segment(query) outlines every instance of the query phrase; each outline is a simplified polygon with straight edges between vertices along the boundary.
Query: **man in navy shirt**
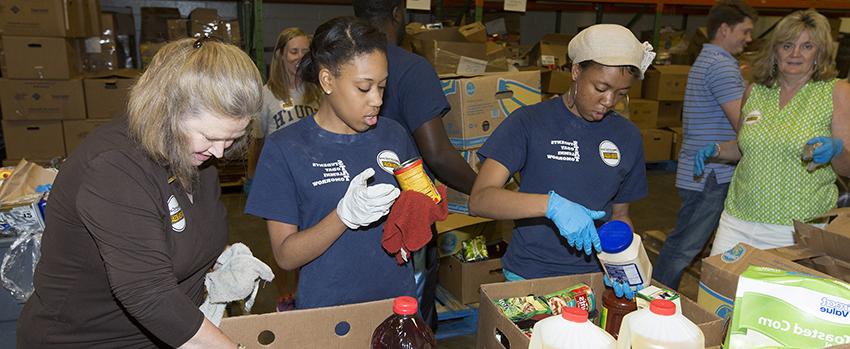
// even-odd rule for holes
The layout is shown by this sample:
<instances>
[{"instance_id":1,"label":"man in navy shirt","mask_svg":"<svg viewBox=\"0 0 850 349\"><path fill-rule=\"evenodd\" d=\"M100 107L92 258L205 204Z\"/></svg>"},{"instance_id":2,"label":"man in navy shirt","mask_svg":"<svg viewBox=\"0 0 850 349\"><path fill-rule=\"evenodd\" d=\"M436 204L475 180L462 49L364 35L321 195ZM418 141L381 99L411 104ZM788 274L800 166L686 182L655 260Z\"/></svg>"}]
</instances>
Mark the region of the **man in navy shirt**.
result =
<instances>
[{"instance_id":1,"label":"man in navy shirt","mask_svg":"<svg viewBox=\"0 0 850 349\"><path fill-rule=\"evenodd\" d=\"M422 57L406 51L398 47L404 28L405 5L402 0L354 0L353 5L356 16L368 21L383 31L387 37L387 55L389 75L380 115L396 119L413 137L427 168L442 182L454 189L466 194L470 193L476 174L451 144L445 131L441 117L451 110L435 71L431 65ZM434 297L436 291L438 262L435 240L434 238L424 251L426 269L422 295L420 302L420 313L432 328L436 328L436 315Z\"/></svg>"},{"instance_id":2,"label":"man in navy shirt","mask_svg":"<svg viewBox=\"0 0 850 349\"><path fill-rule=\"evenodd\" d=\"M708 15L708 34L710 42L704 45L689 73L684 103L684 138L679 156L676 184L681 201L675 228L665 241L654 269L653 278L677 290L684 270L700 252L717 228L730 182L735 168L734 164L714 162L705 165L705 175L694 176L694 159L698 151L709 145L735 140L744 88L738 62L733 56L740 53L750 41L756 13L744 0L724 0L713 6Z\"/></svg>"}]
</instances>

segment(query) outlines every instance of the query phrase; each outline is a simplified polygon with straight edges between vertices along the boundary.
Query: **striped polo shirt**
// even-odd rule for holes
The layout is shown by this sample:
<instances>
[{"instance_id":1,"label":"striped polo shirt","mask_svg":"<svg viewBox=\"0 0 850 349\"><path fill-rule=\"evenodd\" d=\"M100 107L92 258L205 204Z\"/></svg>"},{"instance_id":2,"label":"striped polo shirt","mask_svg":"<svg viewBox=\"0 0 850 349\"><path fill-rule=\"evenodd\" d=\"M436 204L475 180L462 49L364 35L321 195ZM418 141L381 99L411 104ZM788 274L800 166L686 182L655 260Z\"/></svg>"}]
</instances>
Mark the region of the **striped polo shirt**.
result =
<instances>
[{"instance_id":1,"label":"striped polo shirt","mask_svg":"<svg viewBox=\"0 0 850 349\"><path fill-rule=\"evenodd\" d=\"M722 104L742 98L744 85L737 60L728 52L716 45L704 44L689 73L684 102L683 117L684 135L678 163L676 182L677 188L698 191L702 191L708 174L714 171L718 183L730 183L734 170L734 165L708 162L705 167L705 175L696 179L693 174L695 153L707 145L736 139L736 133L721 107Z\"/></svg>"}]
</instances>

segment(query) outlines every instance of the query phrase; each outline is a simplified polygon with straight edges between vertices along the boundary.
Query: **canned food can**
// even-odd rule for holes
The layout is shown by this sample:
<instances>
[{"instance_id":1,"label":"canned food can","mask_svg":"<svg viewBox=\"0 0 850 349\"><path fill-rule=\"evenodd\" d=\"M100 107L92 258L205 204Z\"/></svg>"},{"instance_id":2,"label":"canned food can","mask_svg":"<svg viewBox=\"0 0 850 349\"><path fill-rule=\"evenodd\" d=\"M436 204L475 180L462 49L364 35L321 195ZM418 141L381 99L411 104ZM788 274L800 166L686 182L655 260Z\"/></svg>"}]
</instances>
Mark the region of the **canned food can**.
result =
<instances>
[{"instance_id":1,"label":"canned food can","mask_svg":"<svg viewBox=\"0 0 850 349\"><path fill-rule=\"evenodd\" d=\"M442 199L436 189L434 184L425 172L423 162L420 157L416 157L404 162L397 168L393 172L402 190L413 190L424 194L432 198L435 203L439 203Z\"/></svg>"}]
</instances>

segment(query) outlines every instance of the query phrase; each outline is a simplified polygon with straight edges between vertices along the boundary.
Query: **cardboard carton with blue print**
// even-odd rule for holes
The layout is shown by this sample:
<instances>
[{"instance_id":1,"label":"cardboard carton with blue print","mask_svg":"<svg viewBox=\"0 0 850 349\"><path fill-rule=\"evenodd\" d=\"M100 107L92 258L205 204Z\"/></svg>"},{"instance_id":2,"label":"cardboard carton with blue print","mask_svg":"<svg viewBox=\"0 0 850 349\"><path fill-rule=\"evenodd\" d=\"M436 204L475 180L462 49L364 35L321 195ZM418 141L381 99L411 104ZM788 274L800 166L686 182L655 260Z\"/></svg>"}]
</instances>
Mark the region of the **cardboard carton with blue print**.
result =
<instances>
[{"instance_id":1,"label":"cardboard carton with blue print","mask_svg":"<svg viewBox=\"0 0 850 349\"><path fill-rule=\"evenodd\" d=\"M730 349L747 348L824 348L840 345L850 344L850 284L828 277L814 276L803 273L786 271L767 267L750 266L739 278L735 299L735 307L725 347Z\"/></svg>"},{"instance_id":2,"label":"cardboard carton with blue print","mask_svg":"<svg viewBox=\"0 0 850 349\"><path fill-rule=\"evenodd\" d=\"M508 115L515 110L523 106L535 104L541 102L540 71L525 71L522 72L497 73L468 78L442 79L443 91L451 106L451 111L443 117L443 122L450 140L455 147L462 150L480 147Z\"/></svg>"}]
</instances>

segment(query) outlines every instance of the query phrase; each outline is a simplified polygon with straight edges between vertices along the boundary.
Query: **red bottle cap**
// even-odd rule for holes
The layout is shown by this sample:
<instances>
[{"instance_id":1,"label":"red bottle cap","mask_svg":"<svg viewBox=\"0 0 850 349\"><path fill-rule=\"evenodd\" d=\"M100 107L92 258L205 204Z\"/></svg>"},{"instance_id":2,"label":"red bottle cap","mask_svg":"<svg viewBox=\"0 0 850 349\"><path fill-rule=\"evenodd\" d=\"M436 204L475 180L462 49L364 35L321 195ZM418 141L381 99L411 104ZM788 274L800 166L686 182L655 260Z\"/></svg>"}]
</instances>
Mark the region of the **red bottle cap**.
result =
<instances>
[{"instance_id":1,"label":"red bottle cap","mask_svg":"<svg viewBox=\"0 0 850 349\"><path fill-rule=\"evenodd\" d=\"M588 318L588 312L583 309L575 307L565 307L562 312L562 316L565 320L573 322L580 323L587 322Z\"/></svg>"},{"instance_id":2,"label":"red bottle cap","mask_svg":"<svg viewBox=\"0 0 850 349\"><path fill-rule=\"evenodd\" d=\"M653 313L664 316L670 316L675 314L676 310L676 305L672 301L660 299L650 301L650 311Z\"/></svg>"},{"instance_id":3,"label":"red bottle cap","mask_svg":"<svg viewBox=\"0 0 850 349\"><path fill-rule=\"evenodd\" d=\"M401 315L412 315L416 313L418 308L418 304L416 299L412 297L408 296L402 296L394 299L393 306L393 313Z\"/></svg>"}]
</instances>

